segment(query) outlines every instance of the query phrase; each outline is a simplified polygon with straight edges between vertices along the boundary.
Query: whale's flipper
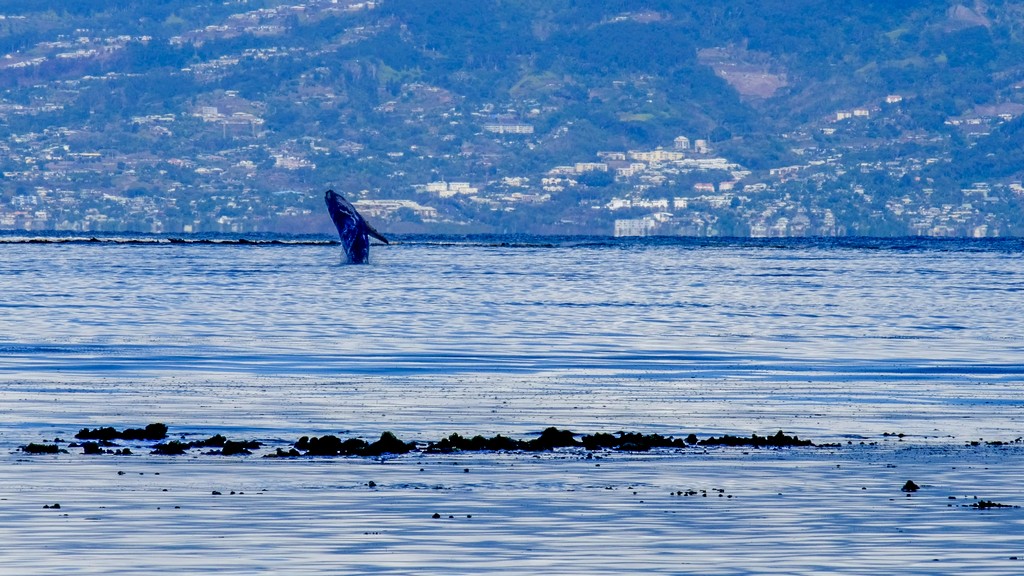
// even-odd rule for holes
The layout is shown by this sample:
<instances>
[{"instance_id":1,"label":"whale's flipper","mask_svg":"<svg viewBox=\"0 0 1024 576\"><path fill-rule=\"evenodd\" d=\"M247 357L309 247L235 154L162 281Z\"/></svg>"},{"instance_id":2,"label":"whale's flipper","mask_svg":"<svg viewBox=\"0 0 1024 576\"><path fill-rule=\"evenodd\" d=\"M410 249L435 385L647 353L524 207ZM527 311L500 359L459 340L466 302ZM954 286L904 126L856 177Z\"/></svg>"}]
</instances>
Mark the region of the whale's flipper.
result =
<instances>
[{"instance_id":1,"label":"whale's flipper","mask_svg":"<svg viewBox=\"0 0 1024 576\"><path fill-rule=\"evenodd\" d=\"M359 264L368 262L369 246L369 235L387 244L387 239L366 222L351 203L332 190L328 190L325 195L325 202L331 217L338 231L341 243L346 253L349 263Z\"/></svg>"},{"instance_id":2,"label":"whale's flipper","mask_svg":"<svg viewBox=\"0 0 1024 576\"><path fill-rule=\"evenodd\" d=\"M364 219L364 223L366 227L368 234L378 240L385 244L389 244L389 241Z\"/></svg>"}]
</instances>

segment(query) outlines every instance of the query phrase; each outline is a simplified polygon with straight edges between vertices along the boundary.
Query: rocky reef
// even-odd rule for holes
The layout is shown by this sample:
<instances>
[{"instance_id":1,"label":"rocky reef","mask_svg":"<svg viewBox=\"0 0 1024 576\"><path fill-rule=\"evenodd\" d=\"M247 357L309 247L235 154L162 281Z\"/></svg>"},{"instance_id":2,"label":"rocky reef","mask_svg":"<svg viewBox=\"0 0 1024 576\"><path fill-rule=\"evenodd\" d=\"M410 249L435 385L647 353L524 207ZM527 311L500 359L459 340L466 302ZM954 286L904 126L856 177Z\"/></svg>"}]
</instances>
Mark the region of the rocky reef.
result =
<instances>
[{"instance_id":1,"label":"rocky reef","mask_svg":"<svg viewBox=\"0 0 1024 576\"><path fill-rule=\"evenodd\" d=\"M591 452L598 451L643 452L654 450L681 450L702 447L718 447L779 448L816 446L813 442L779 431L775 435L761 436L754 434L748 437L727 435L698 438L696 434L679 437L621 431L610 433L581 434L552 426L546 428L535 438L517 439L499 434L489 437L481 435L467 436L453 433L436 441L404 441L388 430L373 442L360 438L343 439L335 435L303 436L288 447L277 447L264 457L331 457L344 456L379 457L387 454L398 455L414 452L441 454L463 452L545 452L563 449L574 449ZM132 450L117 443L122 442L147 443L156 442L148 447L152 455L182 455L197 449L206 449L202 454L227 456L248 455L265 445L257 440L231 440L220 434L200 440L168 439L168 426L162 423L152 423L143 428L126 428L120 431L113 427L83 428L74 436L82 443L71 442L68 447L81 448L84 455L133 455ZM34 443L19 447L26 454L51 454L68 452L57 443L59 439L52 444Z\"/></svg>"},{"instance_id":2,"label":"rocky reef","mask_svg":"<svg viewBox=\"0 0 1024 576\"><path fill-rule=\"evenodd\" d=\"M543 452L564 448L579 448L589 451L604 450L630 452L643 452L655 449L682 449L694 446L713 446L773 448L814 446L814 442L787 435L781 430L774 435L742 437L727 435L700 440L692 433L685 438L633 432L601 433L582 435L555 427L548 427L536 438L526 440L507 437L499 434L489 438L481 435L466 437L456 433L421 447L414 442L404 442L390 432L384 432L376 442L369 443L359 437L343 440L333 435L318 437L302 436L289 451L279 448L269 457L320 456L379 456L383 454L402 454L417 450L427 453L440 453L502 451Z\"/></svg>"}]
</instances>

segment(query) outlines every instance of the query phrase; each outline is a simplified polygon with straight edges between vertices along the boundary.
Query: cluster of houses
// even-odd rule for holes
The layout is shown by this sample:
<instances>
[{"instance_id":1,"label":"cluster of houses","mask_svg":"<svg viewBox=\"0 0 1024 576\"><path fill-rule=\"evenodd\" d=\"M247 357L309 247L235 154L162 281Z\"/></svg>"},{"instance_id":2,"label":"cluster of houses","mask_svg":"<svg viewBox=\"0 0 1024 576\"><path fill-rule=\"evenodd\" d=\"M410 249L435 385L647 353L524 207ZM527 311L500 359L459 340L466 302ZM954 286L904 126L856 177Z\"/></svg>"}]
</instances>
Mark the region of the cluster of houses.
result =
<instances>
[{"instance_id":1,"label":"cluster of houses","mask_svg":"<svg viewBox=\"0 0 1024 576\"><path fill-rule=\"evenodd\" d=\"M187 159L145 152L67 146L75 131L58 127L39 133L0 135L0 158L4 163L0 200L0 229L62 229L88 231L122 224L153 232L201 231L213 225L231 233L257 230L273 217L304 218L312 212L307 204L278 197L264 186L268 173L287 183L317 169L318 154L344 154L362 162L391 165L400 176L406 160L444 159L428 149L446 148L461 162L482 142L492 150L512 142L525 150L570 131L571 121L561 123L544 135L531 122L548 110L541 102L529 102L521 113L489 104L466 116L455 108L455 96L441 88L415 81L402 86L403 95L376 108L380 114L401 116L395 125L439 120L436 141L392 151L366 150L367 144L350 140L329 143L315 137L270 142L265 104L242 99L236 91L220 90L198 95L187 111L131 117L127 129L163 140L200 128L240 142L237 146ZM500 213L572 198L583 188L597 188L586 208L600 212L600 222L613 222L611 232L620 237L659 234L721 234L721 218L727 214L741 221L750 236L842 235L849 232L831 208L789 196L787 184L832 187L847 170L901 177L916 174L940 158L905 158L850 166L839 149L794 150L803 162L754 172L718 154L708 139L679 136L662 148L602 151L591 157L531 173L472 183L464 175L412 185L413 199L372 199L373 192L360 194L356 204L368 216L385 219L409 216L428 223L444 221L446 214L434 207L465 202ZM989 213L1007 199L1024 196L1022 185L979 182L961 190L962 204L932 204L928 187L885 202L884 214L908 221L909 230L916 234L991 236L1001 229ZM381 2L348 0L305 0L299 4L251 10L173 38L171 44L199 46L206 42L244 35L284 35L289 18L315 19L334 13L377 9ZM133 43L150 43L150 36L91 37L85 35L39 43L33 50L0 56L0 70L33 67L49 60L103 59ZM45 98L14 102L0 97L0 120L59 111L73 99L78 82L107 82L122 77L112 71L104 76L65 80ZM882 101L831 113L809 130L832 135L866 125L901 107L905 96L891 93ZM216 79L244 61L292 57L300 47L255 48L193 64L180 71L202 80ZM1024 112L1024 104L1010 104L948 120L946 124L976 137ZM311 83L308 94L329 106L342 97L330 86ZM340 44L373 32L357 26L338 37ZM850 185L844 191L858 199L872 193ZM143 186L154 181L168 184L158 195Z\"/></svg>"}]
</instances>

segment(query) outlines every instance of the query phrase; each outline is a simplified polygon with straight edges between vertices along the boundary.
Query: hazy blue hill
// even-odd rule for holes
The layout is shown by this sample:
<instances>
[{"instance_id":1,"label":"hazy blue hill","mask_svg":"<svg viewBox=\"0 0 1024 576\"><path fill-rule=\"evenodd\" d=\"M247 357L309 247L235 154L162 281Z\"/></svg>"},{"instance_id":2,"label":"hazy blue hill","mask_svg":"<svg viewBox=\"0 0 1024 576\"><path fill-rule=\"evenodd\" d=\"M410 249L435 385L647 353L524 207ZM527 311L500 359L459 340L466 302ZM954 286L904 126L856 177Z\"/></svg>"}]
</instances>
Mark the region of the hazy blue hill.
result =
<instances>
[{"instance_id":1,"label":"hazy blue hill","mask_svg":"<svg viewBox=\"0 0 1024 576\"><path fill-rule=\"evenodd\" d=\"M585 111L600 119L609 112L655 113L656 126L632 127L613 122L596 125L611 138L664 141L664 131L697 130L709 133L719 126L735 137L784 130L832 112L838 107L860 106L892 93L902 93L932 102L932 106L960 110L991 101L1000 87L992 78L994 72L1018 66L1022 46L1013 33L1019 22L1011 12L988 27L950 18L948 5L932 2L858 2L840 6L817 0L678 3L674 2L425 2L402 0L386 3L384 12L404 25L405 36L383 36L371 55L390 67L479 100L506 98L517 87L516 96L553 99L561 94L529 89L531 78L550 74L562 79L561 95L578 97L613 81L645 76L664 102L609 102L589 94ZM770 98L743 98L697 60L698 49L732 45L765 58L768 68L786 75L788 83Z\"/></svg>"},{"instance_id":2,"label":"hazy blue hill","mask_svg":"<svg viewBox=\"0 0 1024 576\"><path fill-rule=\"evenodd\" d=\"M752 172L743 185L768 181L770 193L696 215L740 234L759 214L845 214L847 231L906 232L912 222L899 214L878 216L891 198L918 209L935 197L956 206L961 187L985 179L995 186L1020 179L1022 167L1008 151L1021 140L1017 122L1002 124L1024 112L1024 10L1012 2L856 2L840 5L819 0L753 1L388 0L378 3L261 0L136 2L101 0L80 3L0 0L0 126L16 140L0 161L6 173L3 203L54 183L24 167L27 163L64 174L74 153L98 151L110 163L72 170L75 186L168 198L173 207L150 208L210 228L218 217L239 217L210 198L263 197L263 226L282 221L275 213L316 209L317 197L300 194L330 185L384 199L410 199L437 208L448 223L488 230L607 230L613 216L596 210L614 197L652 195L669 198L695 196L692 186L724 174L678 175L639 189L621 180L587 175L543 205L501 205L503 179L528 178L532 195L553 166L595 161L597 152L671 147L676 136L708 140L716 152ZM491 190L481 204L414 193L412 186L440 179L467 181ZM821 166L825 161L842 167L805 169L796 182L769 180L770 170L787 166ZM529 125L530 136L500 136L484 129L489 125ZM277 205L281 191L300 191L296 206ZM431 227L401 211L413 231ZM802 203L780 211L767 205L782 200ZM864 113L843 124L836 120L855 109ZM873 188L870 204L856 189ZM637 209L613 217L643 216ZM149 226L156 215L130 225ZM199 207L217 212L198 218Z\"/></svg>"}]
</instances>

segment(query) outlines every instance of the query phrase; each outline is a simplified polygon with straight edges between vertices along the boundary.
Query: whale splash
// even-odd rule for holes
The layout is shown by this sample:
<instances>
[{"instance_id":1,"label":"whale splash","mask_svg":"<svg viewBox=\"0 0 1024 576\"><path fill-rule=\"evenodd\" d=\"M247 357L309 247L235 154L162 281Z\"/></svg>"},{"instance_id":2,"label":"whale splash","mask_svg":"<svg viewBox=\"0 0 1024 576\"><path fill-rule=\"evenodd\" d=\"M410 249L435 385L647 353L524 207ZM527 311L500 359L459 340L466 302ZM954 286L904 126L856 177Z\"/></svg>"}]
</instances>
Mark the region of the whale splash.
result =
<instances>
[{"instance_id":1,"label":"whale splash","mask_svg":"<svg viewBox=\"0 0 1024 576\"><path fill-rule=\"evenodd\" d=\"M353 205L340 195L329 189L325 194L325 202L331 217L338 231L339 237L346 254L348 263L355 264L367 263L369 255L369 237L371 236L388 245L388 240L371 226L358 212Z\"/></svg>"}]
</instances>

